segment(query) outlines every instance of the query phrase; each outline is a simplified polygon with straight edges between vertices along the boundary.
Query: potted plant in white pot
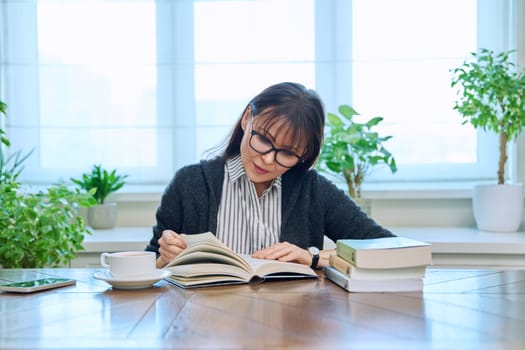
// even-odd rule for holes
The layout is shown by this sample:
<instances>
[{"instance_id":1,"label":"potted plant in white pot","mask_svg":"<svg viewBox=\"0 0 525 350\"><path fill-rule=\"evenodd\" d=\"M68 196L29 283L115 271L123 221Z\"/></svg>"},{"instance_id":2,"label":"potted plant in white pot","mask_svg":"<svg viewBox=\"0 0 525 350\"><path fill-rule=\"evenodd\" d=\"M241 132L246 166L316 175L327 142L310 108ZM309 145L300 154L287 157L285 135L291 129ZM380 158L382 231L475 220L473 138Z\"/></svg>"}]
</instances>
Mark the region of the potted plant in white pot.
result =
<instances>
[{"instance_id":1,"label":"potted plant in white pot","mask_svg":"<svg viewBox=\"0 0 525 350\"><path fill-rule=\"evenodd\" d=\"M482 49L477 53L472 53L472 59L464 62L460 67L453 69L452 87L458 87L458 97L453 108L463 116L463 124L470 123L473 127L499 134L499 159L497 169L497 184L482 184L474 186L473 199L473 212L477 227L481 230L501 232L514 232L518 230L522 220L524 204L523 184L508 184L505 174L507 159L507 145L519 136L525 126L525 72L518 69L510 59L510 55L513 51L497 53L487 49Z\"/></svg>"},{"instance_id":2,"label":"potted plant in white pot","mask_svg":"<svg viewBox=\"0 0 525 350\"><path fill-rule=\"evenodd\" d=\"M391 153L384 147L383 143L389 140L392 136L380 136L377 132L372 130L376 126L382 121L383 117L374 117L364 123L359 123L353 119L360 114L353 108L347 105L341 105L338 109L340 116L332 113L327 113L326 133L317 165L317 169L344 180L347 186L349 196L366 212L370 215L371 211L370 201L362 197L362 184L373 168L380 165L386 165L393 174L397 171L395 159Z\"/></svg>"},{"instance_id":3,"label":"potted plant in white pot","mask_svg":"<svg viewBox=\"0 0 525 350\"><path fill-rule=\"evenodd\" d=\"M109 229L115 226L117 214L117 204L114 202L106 202L107 197L112 193L117 191L124 186L127 175L121 175L117 174L116 169L109 171L101 167L101 165L93 165L90 173L84 173L80 179L71 178L71 181L83 189L90 192L97 201L97 205L93 206L88 209L88 222L91 227L95 229Z\"/></svg>"},{"instance_id":4,"label":"potted plant in white pot","mask_svg":"<svg viewBox=\"0 0 525 350\"><path fill-rule=\"evenodd\" d=\"M0 119L0 254L0 268L28 268L66 266L75 257L78 251L83 249L82 243L85 235L91 233L84 225L83 218L77 214L80 207L88 207L95 204L95 200L87 193L76 190L71 190L62 184L52 186L42 191L32 191L24 187L18 179L26 159L30 156L31 152L23 155L21 151L9 152L11 144L6 132L2 127ZM0 116L6 113L6 105L0 101Z\"/></svg>"}]
</instances>

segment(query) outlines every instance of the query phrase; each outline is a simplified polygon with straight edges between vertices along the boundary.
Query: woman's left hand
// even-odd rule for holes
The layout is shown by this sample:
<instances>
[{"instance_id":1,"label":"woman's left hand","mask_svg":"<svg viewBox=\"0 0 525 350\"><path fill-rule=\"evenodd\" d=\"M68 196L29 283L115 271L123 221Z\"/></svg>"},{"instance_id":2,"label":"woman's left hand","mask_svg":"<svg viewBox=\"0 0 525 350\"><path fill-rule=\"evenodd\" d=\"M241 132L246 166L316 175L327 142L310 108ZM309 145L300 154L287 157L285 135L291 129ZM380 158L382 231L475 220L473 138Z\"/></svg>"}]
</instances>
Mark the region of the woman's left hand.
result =
<instances>
[{"instance_id":1,"label":"woman's left hand","mask_svg":"<svg viewBox=\"0 0 525 350\"><path fill-rule=\"evenodd\" d=\"M308 251L288 242L279 242L269 247L257 251L252 254L252 257L256 258L265 259L276 260L288 262L293 262L302 264L307 265L311 265L312 261L312 256Z\"/></svg>"}]
</instances>

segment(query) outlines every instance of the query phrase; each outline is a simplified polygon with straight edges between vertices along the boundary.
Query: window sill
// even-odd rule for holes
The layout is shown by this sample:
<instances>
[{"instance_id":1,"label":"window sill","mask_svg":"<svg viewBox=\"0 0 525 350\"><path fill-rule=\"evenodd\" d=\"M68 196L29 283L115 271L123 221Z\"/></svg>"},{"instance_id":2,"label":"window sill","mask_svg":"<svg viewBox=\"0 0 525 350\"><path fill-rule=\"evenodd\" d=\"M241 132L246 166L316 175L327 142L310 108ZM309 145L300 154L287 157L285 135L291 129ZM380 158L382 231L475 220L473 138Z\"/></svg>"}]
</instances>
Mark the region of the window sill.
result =
<instances>
[{"instance_id":1,"label":"window sill","mask_svg":"<svg viewBox=\"0 0 525 350\"><path fill-rule=\"evenodd\" d=\"M83 244L84 250L79 253L96 253L122 251L140 250L144 250L152 235L152 231L151 227L117 227L113 229L106 229L98 230L92 229L92 234L85 236Z\"/></svg>"},{"instance_id":2,"label":"window sill","mask_svg":"<svg viewBox=\"0 0 525 350\"><path fill-rule=\"evenodd\" d=\"M432 244L432 250L433 264L437 266L462 267L477 267L498 268L502 267L509 268L525 268L525 232L506 233L490 232L485 232L472 228L451 227L445 228L415 228L390 228L395 234L428 242Z\"/></svg>"},{"instance_id":3,"label":"window sill","mask_svg":"<svg viewBox=\"0 0 525 350\"><path fill-rule=\"evenodd\" d=\"M451 227L392 227L391 230L397 235L424 241L432 244L433 262L434 266L449 267L488 267L525 268L525 232L509 233L501 233L483 232L473 228ZM131 250L143 250L151 237L151 227L119 227L111 230L93 230L93 234L86 236L83 245L85 250L80 252L78 257L90 255L92 260L97 258L103 252Z\"/></svg>"}]
</instances>

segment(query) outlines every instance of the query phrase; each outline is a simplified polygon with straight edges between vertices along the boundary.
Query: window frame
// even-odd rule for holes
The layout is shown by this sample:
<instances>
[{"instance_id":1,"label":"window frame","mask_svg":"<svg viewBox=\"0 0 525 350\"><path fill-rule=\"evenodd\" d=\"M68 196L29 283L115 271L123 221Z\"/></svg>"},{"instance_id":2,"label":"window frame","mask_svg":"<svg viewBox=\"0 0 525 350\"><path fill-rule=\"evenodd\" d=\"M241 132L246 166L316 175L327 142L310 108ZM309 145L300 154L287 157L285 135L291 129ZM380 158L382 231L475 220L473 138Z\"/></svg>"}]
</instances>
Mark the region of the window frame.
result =
<instances>
[{"instance_id":1,"label":"window frame","mask_svg":"<svg viewBox=\"0 0 525 350\"><path fill-rule=\"evenodd\" d=\"M161 177L147 181L148 172L139 170L136 176L130 177L130 181L139 184L159 184L167 182L174 171L184 165L194 163L198 157L196 131L198 127L195 118L195 107L193 56L193 1L166 1L158 0L157 5L157 41L158 67L162 67L163 73L159 75L158 85L163 89L157 93L158 128L164 131L165 138L159 138L157 145L164 169ZM344 65L339 62L352 62L352 45L343 45L351 40L352 30L348 18L352 10L352 1L323 1L315 0L315 12L316 61L322 63L316 65L316 89L324 100L327 112L335 110L335 106L352 101L351 64ZM478 131L480 162L474 165L449 165L447 170L440 165L403 166L394 177L385 169L377 169L367 180L370 184L415 182L490 181L497 177L494 170L497 159L497 138L493 135ZM480 36L479 47L487 47L497 50L506 50L517 45L515 30L518 22L525 19L524 13L516 11L516 0L497 1L477 0L480 7L478 27L479 32L486 30L488 22L497 22L501 32L496 35ZM1 6L0 14L4 24L33 29L34 38L29 34L17 43L24 42L21 52L29 53L26 57L36 58L36 4L34 12L21 16L12 12L14 6ZM31 184L45 184L57 182L57 170L47 171L39 167L40 149L34 146L33 154L28 159L21 179ZM17 114L38 116L39 99L37 73L29 86L24 86L28 98L38 103L17 103ZM5 64L2 64L1 96L8 102L14 99L17 91L23 89L7 75ZM508 164L511 179L516 176L515 144L511 146ZM15 52L13 40L5 40L5 25L0 40L0 45L7 52ZM8 119L7 128L28 128L32 126L18 120ZM11 131L15 139L14 145L21 145L23 149L32 149L16 138L16 132ZM35 144L40 143L37 129L29 142ZM425 178L420 174L439 174L439 176ZM168 144L172 152L162 152ZM36 68L37 62L26 63ZM32 120L31 125L38 125L38 120ZM172 116L186 116L183 118L172 118ZM69 174L65 169L61 174Z\"/></svg>"}]
</instances>

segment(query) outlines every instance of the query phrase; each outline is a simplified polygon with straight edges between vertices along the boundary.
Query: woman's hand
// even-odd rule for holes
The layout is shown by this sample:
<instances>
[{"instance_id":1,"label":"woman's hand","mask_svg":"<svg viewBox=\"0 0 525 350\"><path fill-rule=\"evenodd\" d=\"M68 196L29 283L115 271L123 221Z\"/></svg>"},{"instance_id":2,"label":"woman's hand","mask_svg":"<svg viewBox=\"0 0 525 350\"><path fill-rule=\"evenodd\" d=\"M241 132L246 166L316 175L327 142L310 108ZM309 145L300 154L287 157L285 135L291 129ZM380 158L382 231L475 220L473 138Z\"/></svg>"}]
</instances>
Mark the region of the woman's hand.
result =
<instances>
[{"instance_id":1,"label":"woman's hand","mask_svg":"<svg viewBox=\"0 0 525 350\"><path fill-rule=\"evenodd\" d=\"M312 257L309 251L287 242L279 242L267 248L259 250L252 254L253 258L267 259L298 263L310 266L312 263ZM319 268L329 265L329 255L336 254L336 250L320 250L320 257L317 266Z\"/></svg>"},{"instance_id":2,"label":"woman's hand","mask_svg":"<svg viewBox=\"0 0 525 350\"><path fill-rule=\"evenodd\" d=\"M288 262L293 262L302 264L310 266L312 262L312 256L308 251L288 242L279 242L269 247L257 251L252 254L252 257L256 258L265 259L276 260Z\"/></svg>"},{"instance_id":3,"label":"woman's hand","mask_svg":"<svg viewBox=\"0 0 525 350\"><path fill-rule=\"evenodd\" d=\"M157 268L163 267L170 262L186 248L186 244L181 234L179 234L171 230L164 230L161 237L158 241L160 247L159 248L160 257L157 260Z\"/></svg>"}]
</instances>

